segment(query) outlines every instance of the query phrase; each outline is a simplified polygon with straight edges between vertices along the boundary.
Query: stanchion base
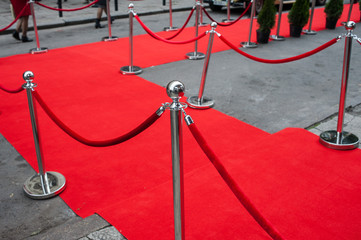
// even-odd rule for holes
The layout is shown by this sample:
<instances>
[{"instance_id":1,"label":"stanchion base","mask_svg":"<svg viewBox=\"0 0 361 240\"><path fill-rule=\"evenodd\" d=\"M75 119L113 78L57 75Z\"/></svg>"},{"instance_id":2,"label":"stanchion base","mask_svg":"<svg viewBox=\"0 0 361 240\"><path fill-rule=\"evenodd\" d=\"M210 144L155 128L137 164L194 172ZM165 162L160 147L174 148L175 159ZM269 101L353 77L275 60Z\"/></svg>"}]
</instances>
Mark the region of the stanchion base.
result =
<instances>
[{"instance_id":1,"label":"stanchion base","mask_svg":"<svg viewBox=\"0 0 361 240\"><path fill-rule=\"evenodd\" d=\"M315 35L318 33L316 31L310 30L302 30L303 33L307 35Z\"/></svg>"},{"instance_id":2,"label":"stanchion base","mask_svg":"<svg viewBox=\"0 0 361 240\"><path fill-rule=\"evenodd\" d=\"M209 98L205 97L202 98L202 101L198 101L198 96L192 96L187 99L187 104L188 102L189 107L196 109L200 109L204 110L205 109L212 108L214 105L215 104L213 100Z\"/></svg>"},{"instance_id":3,"label":"stanchion base","mask_svg":"<svg viewBox=\"0 0 361 240\"><path fill-rule=\"evenodd\" d=\"M104 38L103 36L102 41L108 42L109 41L114 41L118 40L118 37L116 36L109 36L111 37L107 36L105 37Z\"/></svg>"},{"instance_id":4,"label":"stanchion base","mask_svg":"<svg viewBox=\"0 0 361 240\"><path fill-rule=\"evenodd\" d=\"M235 20L233 19L223 19L222 22L225 23L233 22Z\"/></svg>"},{"instance_id":5,"label":"stanchion base","mask_svg":"<svg viewBox=\"0 0 361 240\"><path fill-rule=\"evenodd\" d=\"M33 199L45 199L53 197L59 194L65 189L66 185L66 181L63 175L59 173L55 172L46 172L45 175L48 181L48 188L49 192L44 192L43 188L43 184L41 180L39 173L31 177L26 180L23 187L25 194L29 197Z\"/></svg>"},{"instance_id":6,"label":"stanchion base","mask_svg":"<svg viewBox=\"0 0 361 240\"><path fill-rule=\"evenodd\" d=\"M205 58L205 54L200 52L191 52L189 53L188 53L185 55L189 58L188 59L192 60L196 60L203 59Z\"/></svg>"},{"instance_id":7,"label":"stanchion base","mask_svg":"<svg viewBox=\"0 0 361 240\"><path fill-rule=\"evenodd\" d=\"M284 41L285 39L285 37L284 36L272 35L271 34L270 39L271 39L275 41Z\"/></svg>"},{"instance_id":8,"label":"stanchion base","mask_svg":"<svg viewBox=\"0 0 361 240\"><path fill-rule=\"evenodd\" d=\"M48 52L48 48L32 48L34 49L30 49L29 52L29 53L34 54L39 54Z\"/></svg>"},{"instance_id":9,"label":"stanchion base","mask_svg":"<svg viewBox=\"0 0 361 240\"><path fill-rule=\"evenodd\" d=\"M258 44L253 42L241 42L242 47L245 48L254 48L258 47Z\"/></svg>"},{"instance_id":10,"label":"stanchion base","mask_svg":"<svg viewBox=\"0 0 361 240\"><path fill-rule=\"evenodd\" d=\"M175 31L179 29L177 27L173 27L169 26L170 27L164 27L164 31Z\"/></svg>"},{"instance_id":11,"label":"stanchion base","mask_svg":"<svg viewBox=\"0 0 361 240\"><path fill-rule=\"evenodd\" d=\"M120 72L125 75L137 75L141 73L142 73L142 69L140 67L136 66L123 66L125 67L121 67Z\"/></svg>"},{"instance_id":12,"label":"stanchion base","mask_svg":"<svg viewBox=\"0 0 361 240\"><path fill-rule=\"evenodd\" d=\"M338 139L338 135L337 131L333 130L321 132L319 140L321 144L329 148L339 150L349 150L357 148L359 145L359 141L358 137L351 133L347 132L342 132L342 134L340 134L341 139Z\"/></svg>"}]
</instances>

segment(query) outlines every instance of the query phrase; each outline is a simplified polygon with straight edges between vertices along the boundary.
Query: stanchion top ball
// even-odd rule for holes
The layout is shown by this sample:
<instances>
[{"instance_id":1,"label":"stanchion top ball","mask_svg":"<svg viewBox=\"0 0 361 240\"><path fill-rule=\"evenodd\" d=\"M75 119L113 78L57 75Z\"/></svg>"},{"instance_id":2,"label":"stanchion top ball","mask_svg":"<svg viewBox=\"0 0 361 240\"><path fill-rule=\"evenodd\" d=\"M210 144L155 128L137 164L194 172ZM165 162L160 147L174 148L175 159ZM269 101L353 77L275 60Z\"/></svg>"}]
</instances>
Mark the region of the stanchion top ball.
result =
<instances>
[{"instance_id":1,"label":"stanchion top ball","mask_svg":"<svg viewBox=\"0 0 361 240\"><path fill-rule=\"evenodd\" d=\"M347 21L349 22L344 23L346 30L351 30L355 29L356 25L356 23L352 21Z\"/></svg>"},{"instance_id":2,"label":"stanchion top ball","mask_svg":"<svg viewBox=\"0 0 361 240\"><path fill-rule=\"evenodd\" d=\"M176 80L169 82L166 88L167 93L170 98L174 99L178 99L182 97L184 95L185 87L183 83L179 81Z\"/></svg>"},{"instance_id":3,"label":"stanchion top ball","mask_svg":"<svg viewBox=\"0 0 361 240\"><path fill-rule=\"evenodd\" d=\"M26 71L25 73L24 71L23 78L25 81L31 81L34 79L34 75L33 72L29 71Z\"/></svg>"}]
</instances>

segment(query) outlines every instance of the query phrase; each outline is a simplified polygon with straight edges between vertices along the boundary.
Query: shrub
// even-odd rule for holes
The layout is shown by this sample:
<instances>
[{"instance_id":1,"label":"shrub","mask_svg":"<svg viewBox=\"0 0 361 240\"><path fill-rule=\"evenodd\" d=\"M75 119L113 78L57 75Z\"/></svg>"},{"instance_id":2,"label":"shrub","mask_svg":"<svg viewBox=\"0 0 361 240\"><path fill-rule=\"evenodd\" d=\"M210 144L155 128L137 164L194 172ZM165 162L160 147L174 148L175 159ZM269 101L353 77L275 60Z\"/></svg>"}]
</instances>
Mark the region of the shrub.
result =
<instances>
[{"instance_id":1,"label":"shrub","mask_svg":"<svg viewBox=\"0 0 361 240\"><path fill-rule=\"evenodd\" d=\"M343 0L329 0L326 5L324 11L326 13L326 17L329 19L332 19L337 20L341 17L343 10Z\"/></svg>"},{"instance_id":2,"label":"shrub","mask_svg":"<svg viewBox=\"0 0 361 240\"><path fill-rule=\"evenodd\" d=\"M296 0L296 1L293 5L288 15L288 17L289 23L298 26L303 27L307 24L309 17L309 0Z\"/></svg>"},{"instance_id":3,"label":"shrub","mask_svg":"<svg viewBox=\"0 0 361 240\"><path fill-rule=\"evenodd\" d=\"M275 16L277 11L274 2L276 1L274 0L265 0L264 3L264 4L259 14L257 20L258 25L259 23L259 30L263 32L266 32L270 30L274 27L275 23Z\"/></svg>"}]
</instances>

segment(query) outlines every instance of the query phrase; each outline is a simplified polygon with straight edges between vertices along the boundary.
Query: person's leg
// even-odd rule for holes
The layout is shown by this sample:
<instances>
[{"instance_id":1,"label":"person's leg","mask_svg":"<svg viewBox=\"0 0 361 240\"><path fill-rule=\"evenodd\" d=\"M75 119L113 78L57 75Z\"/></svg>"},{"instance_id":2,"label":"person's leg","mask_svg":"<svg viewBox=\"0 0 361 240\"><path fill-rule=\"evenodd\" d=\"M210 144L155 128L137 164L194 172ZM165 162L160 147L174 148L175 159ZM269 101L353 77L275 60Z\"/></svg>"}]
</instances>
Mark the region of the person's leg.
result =
<instances>
[{"instance_id":1,"label":"person's leg","mask_svg":"<svg viewBox=\"0 0 361 240\"><path fill-rule=\"evenodd\" d=\"M95 25L95 28L103 28L103 27L100 23L101 18L103 9L100 7L98 7L97 12L97 17Z\"/></svg>"},{"instance_id":2,"label":"person's leg","mask_svg":"<svg viewBox=\"0 0 361 240\"><path fill-rule=\"evenodd\" d=\"M22 30L22 41L25 42L31 42L32 40L33 39L29 39L27 36L28 26L28 22L29 16L23 16L22 18L22 22L21 26Z\"/></svg>"},{"instance_id":3,"label":"person's leg","mask_svg":"<svg viewBox=\"0 0 361 240\"><path fill-rule=\"evenodd\" d=\"M20 40L19 32L21 31L22 21L23 17L20 17L17 22L17 24L15 30L12 35L13 35L14 38L18 40Z\"/></svg>"}]
</instances>

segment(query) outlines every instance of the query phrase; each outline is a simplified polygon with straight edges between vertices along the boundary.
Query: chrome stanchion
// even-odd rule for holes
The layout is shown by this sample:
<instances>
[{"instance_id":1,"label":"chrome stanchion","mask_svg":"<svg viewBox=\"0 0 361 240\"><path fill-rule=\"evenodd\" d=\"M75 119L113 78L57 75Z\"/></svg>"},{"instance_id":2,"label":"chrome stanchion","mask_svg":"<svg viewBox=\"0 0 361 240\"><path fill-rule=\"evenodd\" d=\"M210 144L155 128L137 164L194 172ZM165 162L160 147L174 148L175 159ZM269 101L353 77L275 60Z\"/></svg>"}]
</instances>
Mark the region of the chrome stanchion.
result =
<instances>
[{"instance_id":1,"label":"chrome stanchion","mask_svg":"<svg viewBox=\"0 0 361 240\"><path fill-rule=\"evenodd\" d=\"M170 25L169 27L165 27L164 30L165 31L174 31L178 29L177 27L173 27L172 16L172 0L169 0L169 13L170 21Z\"/></svg>"},{"instance_id":2,"label":"chrome stanchion","mask_svg":"<svg viewBox=\"0 0 361 240\"><path fill-rule=\"evenodd\" d=\"M205 54L200 52L198 52L198 41L195 41L195 48L194 52L187 53L186 56L191 60L197 60L205 58ZM197 0L196 3L196 9L195 26L195 37L198 37L198 26L200 10L200 6L201 6L199 1Z\"/></svg>"},{"instance_id":3,"label":"chrome stanchion","mask_svg":"<svg viewBox=\"0 0 361 240\"><path fill-rule=\"evenodd\" d=\"M285 39L285 37L284 36L280 36L279 34L281 21L283 8L283 0L280 0L278 12L278 19L276 35L271 35L270 38L276 41L284 41Z\"/></svg>"},{"instance_id":4,"label":"chrome stanchion","mask_svg":"<svg viewBox=\"0 0 361 240\"><path fill-rule=\"evenodd\" d=\"M353 149L358 147L359 143L358 137L351 133L343 131L343 123L345 108L345 104L347 88L349 71L350 63L351 52L352 42L354 36L352 32L356 25L354 22L350 21L345 24L347 32L345 42L344 58L343 67L341 87L339 107L338 117L337 130L333 130L322 132L319 139L320 143L325 146L329 148L340 150L348 150Z\"/></svg>"},{"instance_id":5,"label":"chrome stanchion","mask_svg":"<svg viewBox=\"0 0 361 240\"><path fill-rule=\"evenodd\" d=\"M309 27L308 29L304 29L303 32L304 33L307 35L316 35L317 33L317 32L311 29L312 25L313 18L315 5L316 1L317 0L312 0L311 12L310 17L309 23Z\"/></svg>"},{"instance_id":6,"label":"chrome stanchion","mask_svg":"<svg viewBox=\"0 0 361 240\"><path fill-rule=\"evenodd\" d=\"M198 25L199 27L203 27L208 26L208 24L203 22L203 13L202 9L204 8L203 4L203 0L200 0L200 8L201 6L200 11L200 19Z\"/></svg>"},{"instance_id":7,"label":"chrome stanchion","mask_svg":"<svg viewBox=\"0 0 361 240\"><path fill-rule=\"evenodd\" d=\"M38 164L39 173L27 179L24 184L23 188L27 196L34 199L44 199L52 197L59 194L65 189L66 183L64 176L59 173L55 172L46 172L42 158L41 148L39 138L39 134L37 125L37 121L36 112L34 108L32 92L36 86L33 82L34 75L31 71L26 71L23 75L23 77L26 82L23 86L27 93L28 102L33 134L36 153Z\"/></svg>"},{"instance_id":8,"label":"chrome stanchion","mask_svg":"<svg viewBox=\"0 0 361 240\"><path fill-rule=\"evenodd\" d=\"M42 48L40 47L40 43L39 39L37 26L36 21L35 13L34 8L34 0L30 0L29 3L31 12L33 19L33 25L35 33L36 39L37 47L29 50L30 53L33 54L44 53L48 52L48 49L46 48Z\"/></svg>"},{"instance_id":9,"label":"chrome stanchion","mask_svg":"<svg viewBox=\"0 0 361 240\"><path fill-rule=\"evenodd\" d=\"M243 48L254 48L258 47L257 43L253 42L251 42L252 29L254 16L255 16L255 12L256 8L255 9L256 1L258 0L254 0L250 2L252 2L251 13L250 20L250 24L249 35L248 42L241 42L241 44Z\"/></svg>"},{"instance_id":10,"label":"chrome stanchion","mask_svg":"<svg viewBox=\"0 0 361 240\"><path fill-rule=\"evenodd\" d=\"M187 102L191 108L200 109L205 109L210 108L214 106L214 101L211 99L203 96L207 73L213 44L214 34L216 33L215 28L217 27L217 23L213 22L211 25L212 29L210 32L209 40L208 45L206 56L204 63L201 82L199 90L198 96L192 96L187 99Z\"/></svg>"},{"instance_id":11,"label":"chrome stanchion","mask_svg":"<svg viewBox=\"0 0 361 240\"><path fill-rule=\"evenodd\" d=\"M230 18L230 10L231 0L228 0L227 3L227 19L222 20L224 23L225 21L225 23L234 21L234 20Z\"/></svg>"},{"instance_id":12,"label":"chrome stanchion","mask_svg":"<svg viewBox=\"0 0 361 240\"><path fill-rule=\"evenodd\" d=\"M111 27L111 18L110 9L109 0L106 1L107 12L108 28L109 32L109 36L103 37L102 40L105 41L115 41L119 38L116 36L112 36Z\"/></svg>"},{"instance_id":13,"label":"chrome stanchion","mask_svg":"<svg viewBox=\"0 0 361 240\"><path fill-rule=\"evenodd\" d=\"M129 10L129 66L125 66L121 67L120 72L125 75L136 75L142 73L142 69L141 68L137 66L133 66L133 14L136 14L133 9L134 8L134 4L132 3L130 3L128 8Z\"/></svg>"},{"instance_id":14,"label":"chrome stanchion","mask_svg":"<svg viewBox=\"0 0 361 240\"><path fill-rule=\"evenodd\" d=\"M175 240L185 240L185 229L184 222L185 218L184 213L184 187L183 164L183 145L182 122L182 109L186 106L184 106L178 101L184 94L184 86L182 82L176 81L172 81L167 85L166 90L168 95L173 101L172 103L168 103L168 109L170 110L171 130L172 158L173 182L173 194L174 220Z\"/></svg>"},{"instance_id":15,"label":"chrome stanchion","mask_svg":"<svg viewBox=\"0 0 361 240\"><path fill-rule=\"evenodd\" d=\"M347 22L351 20L350 19L353 7L354 1L355 0L350 0L350 6L348 15Z\"/></svg>"}]
</instances>

